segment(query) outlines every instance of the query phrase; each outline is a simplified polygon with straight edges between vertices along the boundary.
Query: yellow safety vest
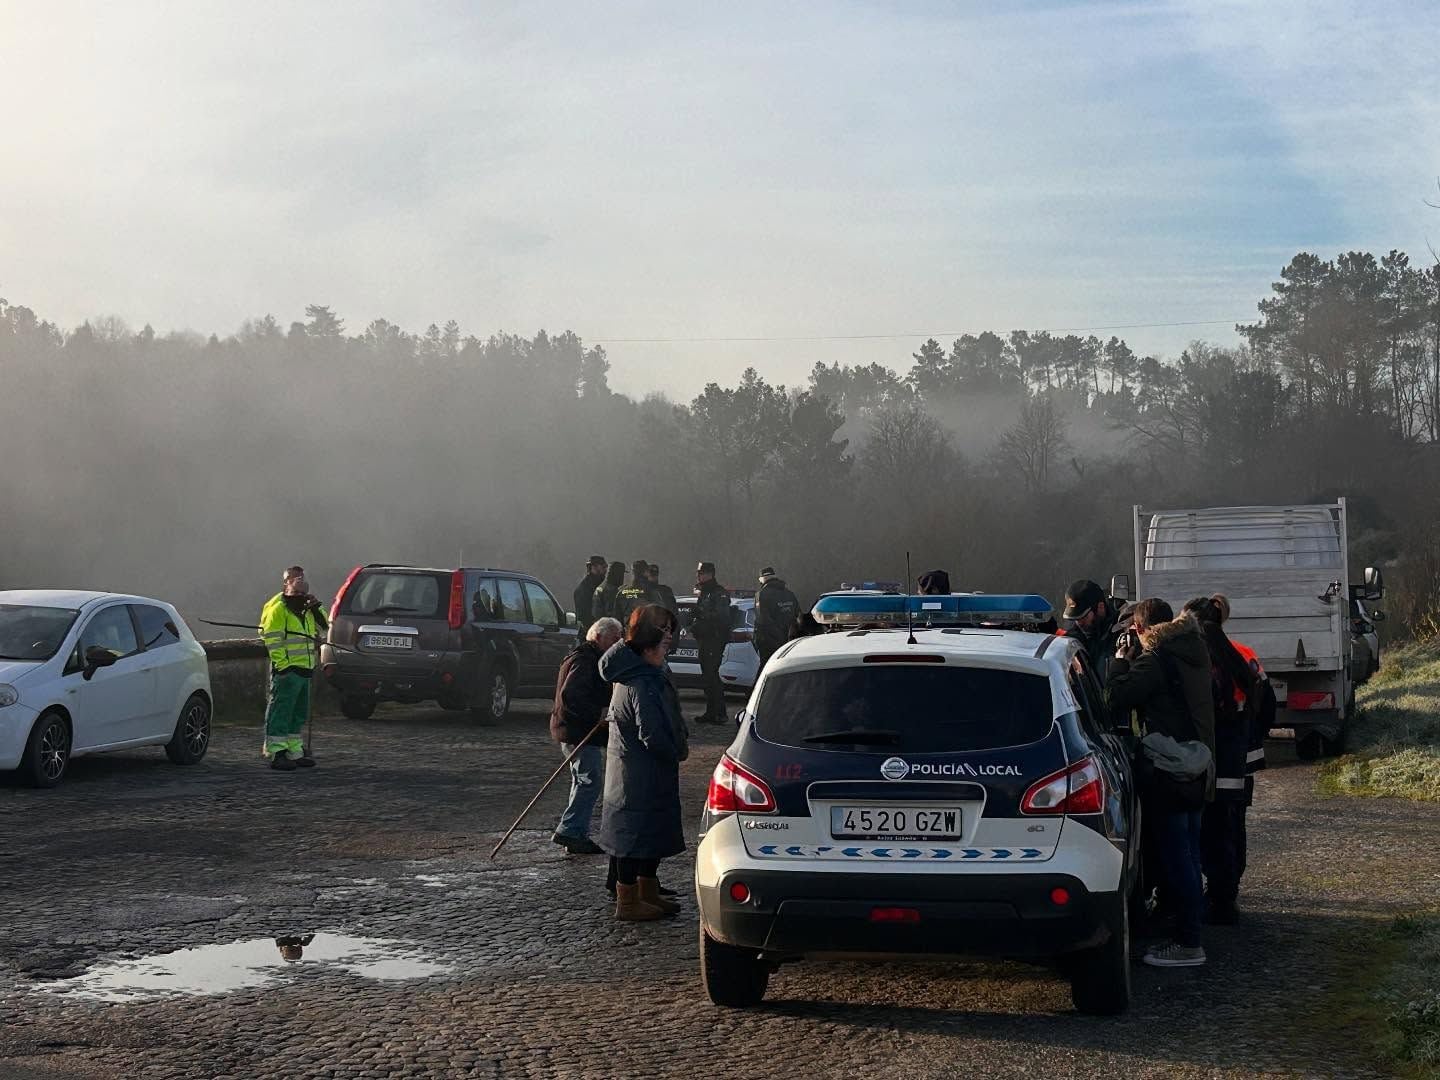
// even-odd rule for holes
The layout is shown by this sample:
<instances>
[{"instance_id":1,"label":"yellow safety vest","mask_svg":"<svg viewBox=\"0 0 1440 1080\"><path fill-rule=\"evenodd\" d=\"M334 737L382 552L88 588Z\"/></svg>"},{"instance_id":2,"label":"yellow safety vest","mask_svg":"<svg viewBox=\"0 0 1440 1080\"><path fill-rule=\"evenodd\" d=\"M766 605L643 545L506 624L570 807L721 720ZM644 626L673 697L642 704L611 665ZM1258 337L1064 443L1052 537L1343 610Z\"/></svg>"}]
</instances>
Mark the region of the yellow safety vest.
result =
<instances>
[{"instance_id":1,"label":"yellow safety vest","mask_svg":"<svg viewBox=\"0 0 1440 1080\"><path fill-rule=\"evenodd\" d=\"M283 594L277 594L268 601L262 611L260 626L262 639L268 651L272 666L279 672L293 667L314 670L318 665L318 625L315 611L306 611L297 616L285 605Z\"/></svg>"}]
</instances>

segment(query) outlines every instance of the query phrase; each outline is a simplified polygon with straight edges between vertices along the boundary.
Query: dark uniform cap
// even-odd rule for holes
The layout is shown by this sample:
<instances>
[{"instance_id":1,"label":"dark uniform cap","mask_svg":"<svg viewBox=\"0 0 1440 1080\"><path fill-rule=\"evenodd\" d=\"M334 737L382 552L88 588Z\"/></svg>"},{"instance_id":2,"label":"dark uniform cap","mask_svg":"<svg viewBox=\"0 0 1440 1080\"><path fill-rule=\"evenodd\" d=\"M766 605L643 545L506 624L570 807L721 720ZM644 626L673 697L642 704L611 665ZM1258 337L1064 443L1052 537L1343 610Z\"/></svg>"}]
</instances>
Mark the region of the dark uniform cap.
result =
<instances>
[{"instance_id":1,"label":"dark uniform cap","mask_svg":"<svg viewBox=\"0 0 1440 1080\"><path fill-rule=\"evenodd\" d=\"M1096 582L1086 579L1077 579L1065 590L1066 605L1061 618L1068 620L1075 620L1080 618L1107 598L1103 589Z\"/></svg>"},{"instance_id":2,"label":"dark uniform cap","mask_svg":"<svg viewBox=\"0 0 1440 1080\"><path fill-rule=\"evenodd\" d=\"M776 575L774 568L770 566L766 566L760 570L758 577L761 582L765 581L769 578L775 577Z\"/></svg>"},{"instance_id":3,"label":"dark uniform cap","mask_svg":"<svg viewBox=\"0 0 1440 1080\"><path fill-rule=\"evenodd\" d=\"M587 565L602 564L606 564L607 560L601 555L591 555L587 561Z\"/></svg>"},{"instance_id":4,"label":"dark uniform cap","mask_svg":"<svg viewBox=\"0 0 1440 1080\"><path fill-rule=\"evenodd\" d=\"M705 573L713 575L716 573L716 567L714 563L709 561L701 561L697 567L697 573Z\"/></svg>"},{"instance_id":5,"label":"dark uniform cap","mask_svg":"<svg viewBox=\"0 0 1440 1080\"><path fill-rule=\"evenodd\" d=\"M635 560L632 565L632 572L637 572L648 575L650 564L647 560Z\"/></svg>"}]
</instances>

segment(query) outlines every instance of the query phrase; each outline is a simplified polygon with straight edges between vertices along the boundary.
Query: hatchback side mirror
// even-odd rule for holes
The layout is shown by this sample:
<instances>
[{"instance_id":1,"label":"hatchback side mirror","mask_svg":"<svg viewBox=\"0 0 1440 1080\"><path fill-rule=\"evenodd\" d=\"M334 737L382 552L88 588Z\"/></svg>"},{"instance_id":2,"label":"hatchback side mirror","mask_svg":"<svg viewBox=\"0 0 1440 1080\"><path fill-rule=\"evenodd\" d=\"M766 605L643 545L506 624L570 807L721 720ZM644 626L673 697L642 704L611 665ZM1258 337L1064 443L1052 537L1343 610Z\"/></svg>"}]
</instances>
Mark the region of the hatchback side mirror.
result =
<instances>
[{"instance_id":1,"label":"hatchback side mirror","mask_svg":"<svg viewBox=\"0 0 1440 1080\"><path fill-rule=\"evenodd\" d=\"M1110 584L1110 595L1117 599L1125 601L1133 600L1131 576L1127 574L1119 574L1112 576Z\"/></svg>"},{"instance_id":2,"label":"hatchback side mirror","mask_svg":"<svg viewBox=\"0 0 1440 1080\"><path fill-rule=\"evenodd\" d=\"M99 668L112 666L119 659L118 655L100 646L92 646L85 651L84 658L85 665L83 671L83 677L86 681L90 680Z\"/></svg>"},{"instance_id":3,"label":"hatchback side mirror","mask_svg":"<svg viewBox=\"0 0 1440 1080\"><path fill-rule=\"evenodd\" d=\"M1367 567L1364 571L1364 585L1366 598L1373 599L1378 599L1384 596L1384 588L1383 575L1381 569L1377 567Z\"/></svg>"}]
</instances>

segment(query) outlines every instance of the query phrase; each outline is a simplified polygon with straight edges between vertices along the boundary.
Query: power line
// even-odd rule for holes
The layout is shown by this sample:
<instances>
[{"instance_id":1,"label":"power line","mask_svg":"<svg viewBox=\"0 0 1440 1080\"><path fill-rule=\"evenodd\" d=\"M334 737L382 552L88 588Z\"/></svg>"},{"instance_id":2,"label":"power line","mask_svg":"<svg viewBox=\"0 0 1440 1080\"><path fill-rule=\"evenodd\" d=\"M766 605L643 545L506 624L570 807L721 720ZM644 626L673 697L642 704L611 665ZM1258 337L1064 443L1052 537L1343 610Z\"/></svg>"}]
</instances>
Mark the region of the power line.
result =
<instances>
[{"instance_id":1,"label":"power line","mask_svg":"<svg viewBox=\"0 0 1440 1080\"><path fill-rule=\"evenodd\" d=\"M588 338L592 343L605 345L639 343L673 344L722 343L761 343L890 340L913 338L933 338L956 337L973 332L966 330L914 330L888 333L829 335L727 336L699 337L616 337L594 336ZM1085 333L1103 331L1224 325L1233 325L1247 321L1243 319L1236 319L1130 324L1119 324L1083 327L1058 327L1035 329L1034 333Z\"/></svg>"}]
</instances>

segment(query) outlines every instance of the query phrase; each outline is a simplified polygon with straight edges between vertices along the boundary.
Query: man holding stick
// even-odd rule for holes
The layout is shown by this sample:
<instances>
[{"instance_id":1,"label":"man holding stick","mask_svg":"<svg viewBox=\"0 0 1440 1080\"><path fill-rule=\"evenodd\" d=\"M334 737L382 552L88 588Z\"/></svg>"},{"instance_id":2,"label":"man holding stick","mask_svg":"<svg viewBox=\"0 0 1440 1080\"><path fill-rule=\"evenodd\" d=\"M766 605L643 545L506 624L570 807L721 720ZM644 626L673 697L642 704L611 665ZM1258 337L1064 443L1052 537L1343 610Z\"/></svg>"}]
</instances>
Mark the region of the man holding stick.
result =
<instances>
[{"instance_id":1,"label":"man holding stick","mask_svg":"<svg viewBox=\"0 0 1440 1080\"><path fill-rule=\"evenodd\" d=\"M292 566L283 571L282 591L267 602L261 614L259 630L269 655L271 669L263 751L270 760L272 770L291 771L316 765L301 737L310 709L311 680L318 663L320 636L328 626L318 599L310 593L303 567Z\"/></svg>"},{"instance_id":2,"label":"man holding stick","mask_svg":"<svg viewBox=\"0 0 1440 1080\"><path fill-rule=\"evenodd\" d=\"M613 687L599 676L600 658L622 637L622 627L616 619L604 616L589 627L585 639L568 654L560 668L550 722L551 735L569 759L571 782L569 800L551 840L576 855L602 854L601 849L588 837L592 814L602 788L608 735L607 724L586 741L586 737L606 718Z\"/></svg>"}]
</instances>

